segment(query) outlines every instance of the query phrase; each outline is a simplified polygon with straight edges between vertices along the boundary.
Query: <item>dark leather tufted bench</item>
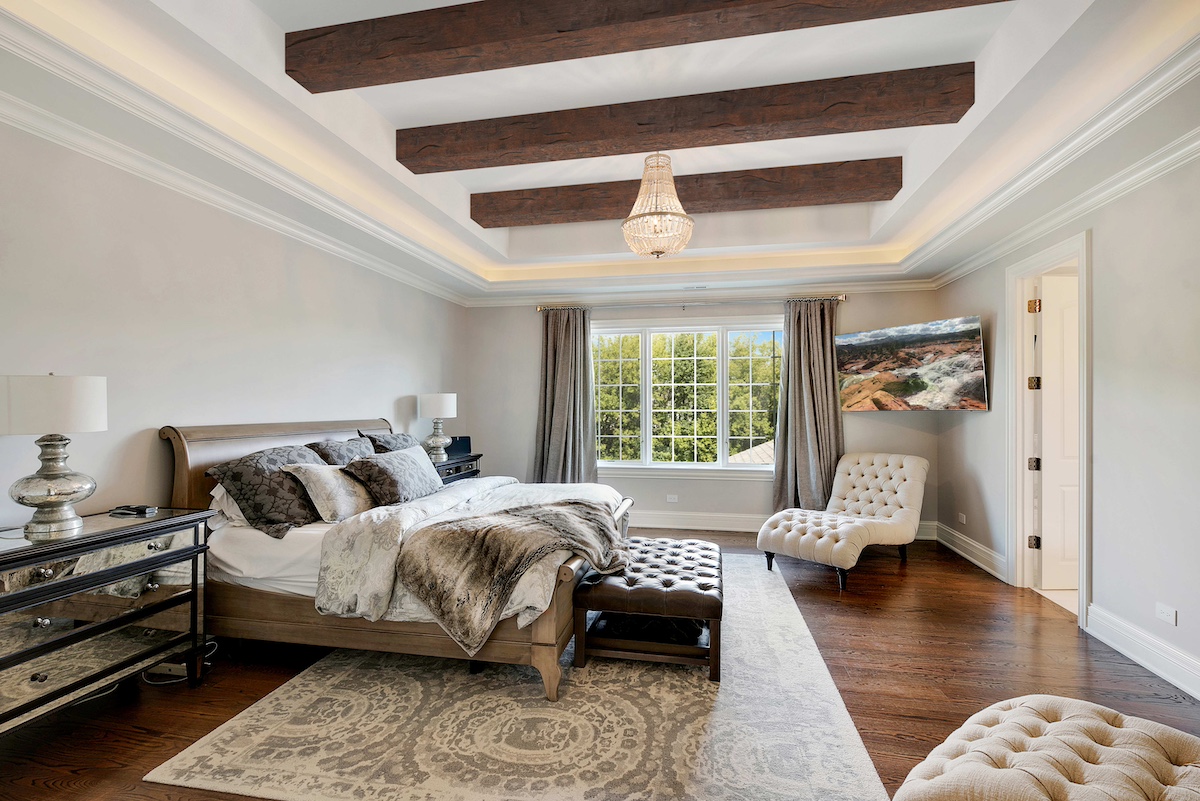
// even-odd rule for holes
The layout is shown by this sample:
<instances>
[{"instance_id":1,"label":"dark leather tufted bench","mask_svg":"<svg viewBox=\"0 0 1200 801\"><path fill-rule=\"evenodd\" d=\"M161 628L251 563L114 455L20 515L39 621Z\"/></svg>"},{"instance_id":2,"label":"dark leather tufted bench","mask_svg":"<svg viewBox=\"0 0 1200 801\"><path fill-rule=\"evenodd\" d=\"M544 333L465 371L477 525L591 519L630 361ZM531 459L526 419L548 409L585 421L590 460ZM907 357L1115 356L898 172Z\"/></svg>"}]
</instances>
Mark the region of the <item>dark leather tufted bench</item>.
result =
<instances>
[{"instance_id":1,"label":"dark leather tufted bench","mask_svg":"<svg viewBox=\"0 0 1200 801\"><path fill-rule=\"evenodd\" d=\"M630 561L623 572L606 576L593 572L583 578L575 591L575 666L582 666L591 655L676 663L709 665L709 680L720 681L719 642L723 602L720 547L716 544L700 540L630 537L628 541ZM707 621L709 631L709 646L652 642L591 636L588 632L588 611L594 611Z\"/></svg>"}]
</instances>

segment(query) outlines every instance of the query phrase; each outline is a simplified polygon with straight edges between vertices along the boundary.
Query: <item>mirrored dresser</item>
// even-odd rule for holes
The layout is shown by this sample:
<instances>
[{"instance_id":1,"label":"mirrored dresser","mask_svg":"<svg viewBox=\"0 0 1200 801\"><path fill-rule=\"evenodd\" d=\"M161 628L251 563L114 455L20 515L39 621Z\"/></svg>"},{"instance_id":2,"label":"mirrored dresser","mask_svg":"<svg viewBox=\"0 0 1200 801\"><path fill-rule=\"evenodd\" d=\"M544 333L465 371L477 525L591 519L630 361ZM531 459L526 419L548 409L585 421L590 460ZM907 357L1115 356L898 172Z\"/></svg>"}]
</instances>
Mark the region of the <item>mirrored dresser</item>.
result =
<instances>
[{"instance_id":1,"label":"mirrored dresser","mask_svg":"<svg viewBox=\"0 0 1200 801\"><path fill-rule=\"evenodd\" d=\"M136 674L170 658L184 658L189 680L195 685L201 677L204 638L202 609L206 523L213 511L160 509L154 516L121 519L104 514L85 517L84 529L79 536L34 544L22 539L21 529L0 531L0 733Z\"/></svg>"}]
</instances>

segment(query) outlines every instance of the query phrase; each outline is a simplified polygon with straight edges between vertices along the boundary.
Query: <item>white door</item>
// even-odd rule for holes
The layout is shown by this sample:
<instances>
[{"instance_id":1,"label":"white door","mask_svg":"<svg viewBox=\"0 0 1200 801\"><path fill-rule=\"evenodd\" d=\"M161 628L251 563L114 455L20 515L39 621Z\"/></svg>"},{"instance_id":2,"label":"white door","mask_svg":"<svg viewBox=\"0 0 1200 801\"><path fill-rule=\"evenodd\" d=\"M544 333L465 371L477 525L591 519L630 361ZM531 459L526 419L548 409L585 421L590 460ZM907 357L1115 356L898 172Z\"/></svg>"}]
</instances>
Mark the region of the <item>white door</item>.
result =
<instances>
[{"instance_id":1,"label":"white door","mask_svg":"<svg viewBox=\"0 0 1200 801\"><path fill-rule=\"evenodd\" d=\"M1080 504L1079 475L1079 333L1078 276L1045 275L1041 277L1041 335L1038 342L1041 352L1041 448L1042 452L1041 505L1042 518L1041 589L1077 589L1079 572Z\"/></svg>"}]
</instances>

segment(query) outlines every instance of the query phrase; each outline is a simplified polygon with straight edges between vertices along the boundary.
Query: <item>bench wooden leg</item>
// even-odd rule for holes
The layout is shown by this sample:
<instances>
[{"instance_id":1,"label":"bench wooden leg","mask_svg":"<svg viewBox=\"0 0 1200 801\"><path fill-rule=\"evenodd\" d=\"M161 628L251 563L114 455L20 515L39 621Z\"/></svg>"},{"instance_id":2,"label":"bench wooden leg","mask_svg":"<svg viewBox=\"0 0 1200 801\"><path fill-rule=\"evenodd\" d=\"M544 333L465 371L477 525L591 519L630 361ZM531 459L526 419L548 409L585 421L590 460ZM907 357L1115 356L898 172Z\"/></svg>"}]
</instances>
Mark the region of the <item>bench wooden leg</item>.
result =
<instances>
[{"instance_id":1,"label":"bench wooden leg","mask_svg":"<svg viewBox=\"0 0 1200 801\"><path fill-rule=\"evenodd\" d=\"M769 571L773 569L773 560L776 554L772 552L765 552L767 567Z\"/></svg>"},{"instance_id":2,"label":"bench wooden leg","mask_svg":"<svg viewBox=\"0 0 1200 801\"><path fill-rule=\"evenodd\" d=\"M586 663L586 640L587 618L588 610L583 608L577 608L575 611L575 622L574 626L575 644L575 648L573 664L577 667L583 667Z\"/></svg>"},{"instance_id":3,"label":"bench wooden leg","mask_svg":"<svg viewBox=\"0 0 1200 801\"><path fill-rule=\"evenodd\" d=\"M720 682L720 619L709 619L709 677L710 681Z\"/></svg>"},{"instance_id":4,"label":"bench wooden leg","mask_svg":"<svg viewBox=\"0 0 1200 801\"><path fill-rule=\"evenodd\" d=\"M899 545L899 550L900 558L901 562L907 562L907 545Z\"/></svg>"},{"instance_id":5,"label":"bench wooden leg","mask_svg":"<svg viewBox=\"0 0 1200 801\"><path fill-rule=\"evenodd\" d=\"M838 577L839 589L843 591L846 589L848 574L848 570L841 568L835 568Z\"/></svg>"}]
</instances>

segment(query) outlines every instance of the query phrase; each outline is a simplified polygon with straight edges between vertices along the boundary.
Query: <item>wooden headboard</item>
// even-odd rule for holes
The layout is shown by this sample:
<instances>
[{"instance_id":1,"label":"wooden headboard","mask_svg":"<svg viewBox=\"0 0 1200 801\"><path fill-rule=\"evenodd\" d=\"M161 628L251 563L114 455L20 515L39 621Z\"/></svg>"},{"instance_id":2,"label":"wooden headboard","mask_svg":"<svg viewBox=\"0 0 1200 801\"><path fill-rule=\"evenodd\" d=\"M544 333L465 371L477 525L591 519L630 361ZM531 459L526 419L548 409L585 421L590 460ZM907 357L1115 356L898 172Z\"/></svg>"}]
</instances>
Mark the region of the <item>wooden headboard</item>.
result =
<instances>
[{"instance_id":1,"label":"wooden headboard","mask_svg":"<svg viewBox=\"0 0 1200 801\"><path fill-rule=\"evenodd\" d=\"M302 445L319 440L346 440L358 436L358 430L367 433L392 433L391 424L385 419L356 420L184 427L166 426L159 430L160 438L171 441L174 454L174 475L171 502L172 508L208 509L211 502L210 493L217 483L204 475L206 470L217 464L267 448L290 445Z\"/></svg>"}]
</instances>

